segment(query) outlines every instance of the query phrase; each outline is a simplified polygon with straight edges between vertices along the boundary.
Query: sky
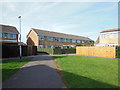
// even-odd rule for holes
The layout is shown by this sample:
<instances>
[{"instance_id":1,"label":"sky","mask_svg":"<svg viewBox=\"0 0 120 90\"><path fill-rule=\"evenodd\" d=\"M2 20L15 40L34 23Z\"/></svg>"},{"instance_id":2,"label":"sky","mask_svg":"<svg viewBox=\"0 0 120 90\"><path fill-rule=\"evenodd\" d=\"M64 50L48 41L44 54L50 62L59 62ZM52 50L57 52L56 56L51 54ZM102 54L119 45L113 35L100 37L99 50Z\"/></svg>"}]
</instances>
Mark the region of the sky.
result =
<instances>
[{"instance_id":1,"label":"sky","mask_svg":"<svg viewBox=\"0 0 120 90\"><path fill-rule=\"evenodd\" d=\"M0 15L2 15L2 17L0 20L0 24L10 25L15 26L18 30L19 32L19 21L18 16L21 15L22 19L21 24L22 22L22 29L21 27L22 33L21 31L22 38L22 42L26 42L26 36L32 27L33 28L41 29L45 30L59 32L63 33L76 35L88 37L95 41L99 35L99 33L103 30L107 29L118 28L118 2L0 2L0 8L1 10Z\"/></svg>"}]
</instances>

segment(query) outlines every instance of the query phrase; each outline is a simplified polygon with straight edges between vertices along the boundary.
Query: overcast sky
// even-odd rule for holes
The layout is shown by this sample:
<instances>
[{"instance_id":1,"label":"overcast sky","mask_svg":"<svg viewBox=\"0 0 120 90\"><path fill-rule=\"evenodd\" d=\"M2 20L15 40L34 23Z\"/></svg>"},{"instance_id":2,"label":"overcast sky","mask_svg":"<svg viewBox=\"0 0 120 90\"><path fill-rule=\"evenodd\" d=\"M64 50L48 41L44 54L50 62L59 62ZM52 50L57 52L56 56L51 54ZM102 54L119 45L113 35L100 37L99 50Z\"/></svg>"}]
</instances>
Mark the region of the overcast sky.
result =
<instances>
[{"instance_id":1,"label":"overcast sky","mask_svg":"<svg viewBox=\"0 0 120 90\"><path fill-rule=\"evenodd\" d=\"M7 2L5 3L0 3L0 7L2 8L2 12L0 13L2 16L2 21L0 18L0 24L3 24L15 26L19 31L19 21L17 17L20 15L22 16L22 41L25 42L26 42L26 36L27 34L30 30L30 28L35 28L42 29L46 30L59 32L68 34L72 34L82 36L88 37L94 40L96 40L98 36L100 31L106 29L118 28L118 3L116 2L12 2Z\"/></svg>"}]
</instances>

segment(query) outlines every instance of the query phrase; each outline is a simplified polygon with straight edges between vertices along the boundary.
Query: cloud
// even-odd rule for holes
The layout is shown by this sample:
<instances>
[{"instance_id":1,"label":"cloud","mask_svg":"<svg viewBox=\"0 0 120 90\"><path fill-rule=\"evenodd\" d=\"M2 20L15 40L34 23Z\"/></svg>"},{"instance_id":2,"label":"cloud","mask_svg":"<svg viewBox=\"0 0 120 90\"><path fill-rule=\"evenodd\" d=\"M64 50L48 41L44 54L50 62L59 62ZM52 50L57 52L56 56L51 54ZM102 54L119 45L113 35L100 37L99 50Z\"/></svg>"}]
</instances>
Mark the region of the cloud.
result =
<instances>
[{"instance_id":1,"label":"cloud","mask_svg":"<svg viewBox=\"0 0 120 90\"><path fill-rule=\"evenodd\" d=\"M44 4L46 3L41 3L43 4L39 3L39 5L35 6L36 4L31 7L30 8L28 4L28 6L29 8L27 13L23 14L22 13L23 17L25 17L29 16L29 15L34 13L37 12L41 12L42 14L43 11L47 11L46 10L51 8L57 5L59 3L53 3L46 5Z\"/></svg>"}]
</instances>

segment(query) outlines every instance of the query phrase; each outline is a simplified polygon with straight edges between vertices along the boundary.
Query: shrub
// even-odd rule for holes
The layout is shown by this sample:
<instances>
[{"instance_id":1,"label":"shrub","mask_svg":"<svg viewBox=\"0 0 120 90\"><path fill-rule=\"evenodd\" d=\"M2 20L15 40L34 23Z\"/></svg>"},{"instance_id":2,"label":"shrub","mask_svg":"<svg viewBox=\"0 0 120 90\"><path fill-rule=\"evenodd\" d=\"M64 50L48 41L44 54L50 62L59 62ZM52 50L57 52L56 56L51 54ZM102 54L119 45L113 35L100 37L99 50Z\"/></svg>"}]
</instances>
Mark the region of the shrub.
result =
<instances>
[{"instance_id":1,"label":"shrub","mask_svg":"<svg viewBox=\"0 0 120 90\"><path fill-rule=\"evenodd\" d=\"M118 47L116 47L116 58L120 58L120 46Z\"/></svg>"}]
</instances>

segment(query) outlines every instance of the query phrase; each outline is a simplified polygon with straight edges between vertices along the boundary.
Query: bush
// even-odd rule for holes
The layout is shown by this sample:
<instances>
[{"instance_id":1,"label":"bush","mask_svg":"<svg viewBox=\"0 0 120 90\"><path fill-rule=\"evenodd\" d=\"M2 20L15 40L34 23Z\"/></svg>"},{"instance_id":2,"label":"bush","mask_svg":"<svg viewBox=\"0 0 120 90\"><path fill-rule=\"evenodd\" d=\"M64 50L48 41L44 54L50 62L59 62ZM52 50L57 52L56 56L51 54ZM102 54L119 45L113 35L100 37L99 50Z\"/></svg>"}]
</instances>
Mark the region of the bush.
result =
<instances>
[{"instance_id":1,"label":"bush","mask_svg":"<svg viewBox=\"0 0 120 90\"><path fill-rule=\"evenodd\" d=\"M51 48L38 48L37 51L40 52L47 52L49 54L53 54L53 49Z\"/></svg>"},{"instance_id":2,"label":"bush","mask_svg":"<svg viewBox=\"0 0 120 90\"><path fill-rule=\"evenodd\" d=\"M63 50L65 53L66 54L76 53L76 49L63 49Z\"/></svg>"},{"instance_id":3,"label":"bush","mask_svg":"<svg viewBox=\"0 0 120 90\"><path fill-rule=\"evenodd\" d=\"M120 46L118 47L116 47L116 58L120 58Z\"/></svg>"}]
</instances>

